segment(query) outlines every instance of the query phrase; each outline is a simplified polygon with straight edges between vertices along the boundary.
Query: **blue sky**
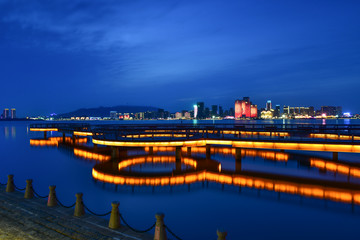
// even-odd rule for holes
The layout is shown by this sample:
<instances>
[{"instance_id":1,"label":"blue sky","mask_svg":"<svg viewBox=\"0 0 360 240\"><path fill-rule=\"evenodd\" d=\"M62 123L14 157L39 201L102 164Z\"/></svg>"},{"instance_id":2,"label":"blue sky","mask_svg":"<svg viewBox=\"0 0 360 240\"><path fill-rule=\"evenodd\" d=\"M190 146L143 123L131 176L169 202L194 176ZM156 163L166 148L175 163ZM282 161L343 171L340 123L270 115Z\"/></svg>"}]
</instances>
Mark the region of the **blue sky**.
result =
<instances>
[{"instance_id":1,"label":"blue sky","mask_svg":"<svg viewBox=\"0 0 360 240\"><path fill-rule=\"evenodd\" d=\"M360 1L249 1L214 1L210 0L178 1L165 0L153 1L80 1L76 0L30 1L12 1L0 0L0 76L2 87L0 98L0 108L16 107L19 115L48 114L52 112L62 113L84 107L124 105L150 105L174 111L190 109L195 101L204 101L206 105L218 104L226 108L232 107L235 99L250 96L251 100L260 107L264 107L266 100L271 99L273 104L301 106L341 105L344 111L360 112L360 99L358 95L360 87Z\"/></svg>"}]
</instances>

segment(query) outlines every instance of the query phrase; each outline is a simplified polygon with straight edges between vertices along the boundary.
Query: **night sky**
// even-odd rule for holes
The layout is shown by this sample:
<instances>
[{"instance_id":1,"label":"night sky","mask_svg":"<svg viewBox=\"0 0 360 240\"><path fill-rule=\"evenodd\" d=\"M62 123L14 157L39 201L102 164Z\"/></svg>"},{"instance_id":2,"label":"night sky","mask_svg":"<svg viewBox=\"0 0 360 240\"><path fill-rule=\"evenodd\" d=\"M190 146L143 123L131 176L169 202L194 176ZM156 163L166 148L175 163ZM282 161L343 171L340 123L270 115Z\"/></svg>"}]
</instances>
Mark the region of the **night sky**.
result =
<instances>
[{"instance_id":1,"label":"night sky","mask_svg":"<svg viewBox=\"0 0 360 240\"><path fill-rule=\"evenodd\" d=\"M175 1L168 0L150 1L121 0L109 1L80 1L74 0L28 1L0 0L0 75L1 83L0 108L15 107L19 116L67 112L84 107L127 105L149 105L166 109L173 112L191 108L196 101L204 101L207 106L218 104L226 108L233 107L235 99L247 96L260 108L265 106L266 100L271 99L274 104L297 106L314 106L318 108L323 105L343 106L343 111L360 113L360 1L303 1L277 1L263 0L235 1L225 0L213 1L209 0Z\"/></svg>"}]
</instances>

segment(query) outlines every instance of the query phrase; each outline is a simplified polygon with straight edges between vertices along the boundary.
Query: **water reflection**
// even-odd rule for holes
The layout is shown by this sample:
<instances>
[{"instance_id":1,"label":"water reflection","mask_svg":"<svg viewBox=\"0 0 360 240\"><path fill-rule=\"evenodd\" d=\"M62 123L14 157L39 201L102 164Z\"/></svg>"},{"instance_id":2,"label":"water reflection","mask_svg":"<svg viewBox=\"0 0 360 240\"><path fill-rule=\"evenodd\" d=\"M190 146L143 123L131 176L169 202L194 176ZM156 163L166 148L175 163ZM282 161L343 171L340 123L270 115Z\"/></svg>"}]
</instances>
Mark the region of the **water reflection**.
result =
<instances>
[{"instance_id":1,"label":"water reflection","mask_svg":"<svg viewBox=\"0 0 360 240\"><path fill-rule=\"evenodd\" d=\"M51 138L43 139L30 139L30 145L33 146L43 146L41 147L48 146L57 146L60 144L58 143L77 144L83 144L87 143L88 139L87 138L83 138L59 137L49 137Z\"/></svg>"},{"instance_id":2,"label":"water reflection","mask_svg":"<svg viewBox=\"0 0 360 240\"><path fill-rule=\"evenodd\" d=\"M6 126L4 128L4 134L5 138L9 138L9 128L10 127Z\"/></svg>"},{"instance_id":3,"label":"water reflection","mask_svg":"<svg viewBox=\"0 0 360 240\"><path fill-rule=\"evenodd\" d=\"M143 186L162 186L185 185L200 182L212 182L241 187L254 188L258 189L297 195L315 198L326 199L346 203L360 204L360 185L354 184L303 178L304 177L283 176L275 174L247 171L235 171L221 170L220 163L209 159L193 158L183 157L178 160L173 156L142 156L123 160L119 162L115 161L111 161L101 164L97 164L93 169L92 174L94 179L105 182L120 185ZM192 168L183 170L177 168L170 172L166 173L152 173L128 171L124 168L149 162L177 162L194 167Z\"/></svg>"},{"instance_id":4,"label":"water reflection","mask_svg":"<svg viewBox=\"0 0 360 240\"><path fill-rule=\"evenodd\" d=\"M138 187L159 187L187 185L208 182L236 187L263 190L278 193L283 193L320 199L330 200L343 203L360 204L360 183L353 180L360 178L360 164L335 161L329 159L305 156L276 151L271 151L247 149L237 149L229 147L211 147L209 156L206 152L206 147L182 147L180 155L176 155L176 147L153 147L152 151L149 147L141 148L114 148L93 146L89 144L87 137L78 138L64 137L51 137L47 139L30 139L30 145L44 147L48 146L55 147L65 146L67 150L72 151L75 156L80 158L93 160L100 162L92 168L92 176L95 180L118 185ZM262 168L261 162L255 170L246 169L243 165L249 165L249 159L262 159L280 163L297 162L297 167L285 165L286 175ZM234 168L230 169L225 165L229 162L223 162L224 160L233 162ZM338 176L326 175L326 171L336 173ZM301 174L293 175L294 169ZM339 175L345 176L345 179L338 179ZM161 167L166 164L166 171ZM146 170L151 166L151 171ZM319 170L314 173L314 169ZM299 168L304 165L303 169Z\"/></svg>"}]
</instances>

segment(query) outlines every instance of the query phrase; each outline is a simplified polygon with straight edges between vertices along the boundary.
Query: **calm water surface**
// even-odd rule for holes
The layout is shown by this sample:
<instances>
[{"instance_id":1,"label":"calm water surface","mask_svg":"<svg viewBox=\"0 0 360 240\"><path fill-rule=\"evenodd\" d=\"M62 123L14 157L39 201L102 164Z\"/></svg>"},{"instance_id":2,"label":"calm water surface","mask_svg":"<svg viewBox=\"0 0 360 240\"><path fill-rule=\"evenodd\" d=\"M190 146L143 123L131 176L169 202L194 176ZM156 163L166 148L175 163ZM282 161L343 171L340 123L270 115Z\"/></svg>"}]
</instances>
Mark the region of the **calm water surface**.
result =
<instances>
[{"instance_id":1,"label":"calm water surface","mask_svg":"<svg viewBox=\"0 0 360 240\"><path fill-rule=\"evenodd\" d=\"M120 201L120 211L129 224L138 229L144 229L153 224L155 212L165 212L165 223L176 233L184 239L216 239L216 228L222 228L228 230L228 239L357 239L360 220L360 206L326 200L298 196L289 194L251 188L242 188L240 192L238 187L211 182L207 184L197 183L171 187L117 186L94 181L92 174L93 167L101 162L74 155L74 147L64 146L30 146L30 139L41 139L43 134L29 131L29 122L0 122L0 141L1 157L0 180L3 184L7 179L7 174L15 174L15 184L24 188L26 179L32 178L35 190L42 195L48 194L48 185L56 185L57 195L62 202L69 205L75 201L75 193L84 192L84 202L94 211L101 213L109 211L112 201ZM246 171L302 177L360 184L359 178L323 170L309 165L310 158L316 157L319 161L332 156L328 153L311 153L307 152L305 156L287 152L283 155L268 151L248 151L243 153L241 169ZM166 164L150 163L128 167L126 171L147 173L152 172L167 173L176 168L176 164L171 162ZM224 171L232 171L236 169L234 156L220 149L212 153L211 160L220 163ZM359 154L339 154L340 161L360 163ZM350 120L335 120L324 122L318 119L316 123L360 124L360 121ZM136 156L149 154L145 149L135 149L128 152L128 155ZM192 151L192 158L205 158L204 151L200 149ZM174 156L174 151L154 151L157 156ZM133 121L118 122L115 123L145 123ZM190 166L182 165L181 169L185 171ZM49 137L59 136L56 132ZM274 123L283 123L282 119ZM163 124L170 121L158 121ZM295 123L293 120L286 123ZM309 122L302 120L296 122Z\"/></svg>"}]
</instances>

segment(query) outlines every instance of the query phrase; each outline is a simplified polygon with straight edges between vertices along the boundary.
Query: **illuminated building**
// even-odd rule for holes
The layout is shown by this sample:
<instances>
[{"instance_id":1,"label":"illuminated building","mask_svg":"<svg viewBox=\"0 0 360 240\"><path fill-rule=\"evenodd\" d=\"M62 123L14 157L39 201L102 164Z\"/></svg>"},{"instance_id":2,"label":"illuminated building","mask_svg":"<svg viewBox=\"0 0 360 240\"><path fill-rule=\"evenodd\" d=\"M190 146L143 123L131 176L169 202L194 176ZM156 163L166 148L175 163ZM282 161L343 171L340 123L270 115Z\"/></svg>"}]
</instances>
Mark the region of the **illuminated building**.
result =
<instances>
[{"instance_id":1,"label":"illuminated building","mask_svg":"<svg viewBox=\"0 0 360 240\"><path fill-rule=\"evenodd\" d=\"M110 119L114 119L113 120L117 119L117 112L115 111L110 111Z\"/></svg>"},{"instance_id":2,"label":"illuminated building","mask_svg":"<svg viewBox=\"0 0 360 240\"><path fill-rule=\"evenodd\" d=\"M240 118L242 115L242 109L241 102L243 101L239 100L236 100L235 103L235 118Z\"/></svg>"},{"instance_id":3,"label":"illuminated building","mask_svg":"<svg viewBox=\"0 0 360 240\"><path fill-rule=\"evenodd\" d=\"M261 112L261 118L264 119L269 119L273 118L274 114L274 110L272 109L268 111L266 110Z\"/></svg>"},{"instance_id":4,"label":"illuminated building","mask_svg":"<svg viewBox=\"0 0 360 240\"><path fill-rule=\"evenodd\" d=\"M271 100L268 100L266 104L266 110L269 111L272 109L272 105Z\"/></svg>"},{"instance_id":5,"label":"illuminated building","mask_svg":"<svg viewBox=\"0 0 360 240\"><path fill-rule=\"evenodd\" d=\"M189 119L191 118L191 114L189 112L185 112L184 114L184 118Z\"/></svg>"},{"instance_id":6,"label":"illuminated building","mask_svg":"<svg viewBox=\"0 0 360 240\"><path fill-rule=\"evenodd\" d=\"M17 109L13 108L11 110L11 119L15 119L16 117L16 110Z\"/></svg>"},{"instance_id":7,"label":"illuminated building","mask_svg":"<svg viewBox=\"0 0 360 240\"><path fill-rule=\"evenodd\" d=\"M224 114L222 106L219 106L219 115L221 118Z\"/></svg>"},{"instance_id":8,"label":"illuminated building","mask_svg":"<svg viewBox=\"0 0 360 240\"><path fill-rule=\"evenodd\" d=\"M198 106L196 105L192 106L194 107L194 118L196 119L198 115Z\"/></svg>"},{"instance_id":9,"label":"illuminated building","mask_svg":"<svg viewBox=\"0 0 360 240\"><path fill-rule=\"evenodd\" d=\"M211 112L212 116L217 116L218 114L218 106L216 105L212 105L212 109Z\"/></svg>"},{"instance_id":10,"label":"illuminated building","mask_svg":"<svg viewBox=\"0 0 360 240\"><path fill-rule=\"evenodd\" d=\"M176 112L175 114L175 118L179 119L182 118L182 113L180 112Z\"/></svg>"},{"instance_id":11,"label":"illuminated building","mask_svg":"<svg viewBox=\"0 0 360 240\"><path fill-rule=\"evenodd\" d=\"M297 118L304 118L313 117L315 114L314 108L313 106L307 107L296 107L284 106L283 109L283 115L284 117Z\"/></svg>"},{"instance_id":12,"label":"illuminated building","mask_svg":"<svg viewBox=\"0 0 360 240\"><path fill-rule=\"evenodd\" d=\"M3 112L3 118L6 119L10 118L9 113L9 109L7 108L5 108Z\"/></svg>"},{"instance_id":13,"label":"illuminated building","mask_svg":"<svg viewBox=\"0 0 360 240\"><path fill-rule=\"evenodd\" d=\"M236 100L235 103L235 118L241 118L245 117L246 118L250 118L257 117L257 106L251 104L250 99L249 97L244 97L243 100Z\"/></svg>"},{"instance_id":14,"label":"illuminated building","mask_svg":"<svg viewBox=\"0 0 360 240\"><path fill-rule=\"evenodd\" d=\"M198 102L197 105L198 111L197 118L200 119L204 119L205 117L205 111L204 102Z\"/></svg>"},{"instance_id":15,"label":"illuminated building","mask_svg":"<svg viewBox=\"0 0 360 240\"><path fill-rule=\"evenodd\" d=\"M206 106L204 113L204 118L209 118L210 116L210 109L207 107Z\"/></svg>"},{"instance_id":16,"label":"illuminated building","mask_svg":"<svg viewBox=\"0 0 360 240\"><path fill-rule=\"evenodd\" d=\"M280 109L280 105L276 105L274 112L274 117L275 117L279 118L281 113Z\"/></svg>"},{"instance_id":17,"label":"illuminated building","mask_svg":"<svg viewBox=\"0 0 360 240\"><path fill-rule=\"evenodd\" d=\"M321 106L321 115L330 116L342 116L342 107L338 106L339 107L331 106Z\"/></svg>"},{"instance_id":18,"label":"illuminated building","mask_svg":"<svg viewBox=\"0 0 360 240\"><path fill-rule=\"evenodd\" d=\"M258 114L258 112L257 105L251 105L251 113L250 117L253 118L257 118Z\"/></svg>"},{"instance_id":19,"label":"illuminated building","mask_svg":"<svg viewBox=\"0 0 360 240\"><path fill-rule=\"evenodd\" d=\"M283 109L283 114L285 115L289 115L290 113L290 107L288 106L284 106Z\"/></svg>"}]
</instances>

